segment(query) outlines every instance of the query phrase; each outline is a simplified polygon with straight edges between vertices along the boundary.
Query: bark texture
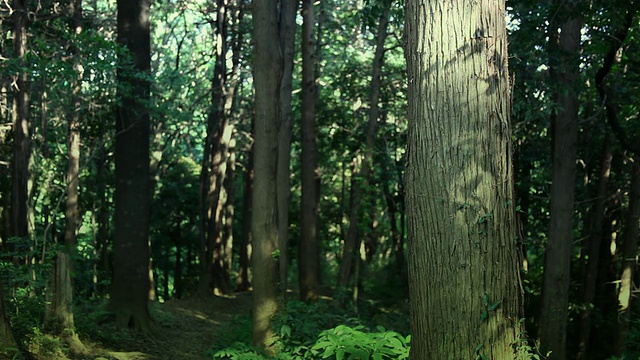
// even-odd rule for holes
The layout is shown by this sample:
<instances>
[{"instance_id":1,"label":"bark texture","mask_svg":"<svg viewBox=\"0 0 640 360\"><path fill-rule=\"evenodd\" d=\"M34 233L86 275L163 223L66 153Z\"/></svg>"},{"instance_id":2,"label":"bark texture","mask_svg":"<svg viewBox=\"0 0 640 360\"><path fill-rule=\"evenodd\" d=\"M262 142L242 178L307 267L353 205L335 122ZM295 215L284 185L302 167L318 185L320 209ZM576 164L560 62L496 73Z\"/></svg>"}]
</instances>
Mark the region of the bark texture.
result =
<instances>
[{"instance_id":1,"label":"bark texture","mask_svg":"<svg viewBox=\"0 0 640 360\"><path fill-rule=\"evenodd\" d=\"M277 262L278 237L277 220L277 179L278 125L280 82L282 74L282 59L278 43L278 16L279 12L277 0L257 0L252 3L254 51L255 121L254 154L254 175L252 204L253 210L251 227L253 240L252 264L253 276L252 335L253 344L269 352L274 352L274 336L271 326L273 317L276 313L278 293L277 288L278 275Z\"/></svg>"},{"instance_id":2,"label":"bark texture","mask_svg":"<svg viewBox=\"0 0 640 360\"><path fill-rule=\"evenodd\" d=\"M409 124L406 183L406 202L409 237L408 261L412 340L410 359L513 359L521 328L519 320L521 316L522 292L519 279L513 180L512 175L509 80L507 65L507 37L504 22L505 2L492 0L448 2L444 1L410 0L406 4L407 47Z\"/></svg>"}]
</instances>

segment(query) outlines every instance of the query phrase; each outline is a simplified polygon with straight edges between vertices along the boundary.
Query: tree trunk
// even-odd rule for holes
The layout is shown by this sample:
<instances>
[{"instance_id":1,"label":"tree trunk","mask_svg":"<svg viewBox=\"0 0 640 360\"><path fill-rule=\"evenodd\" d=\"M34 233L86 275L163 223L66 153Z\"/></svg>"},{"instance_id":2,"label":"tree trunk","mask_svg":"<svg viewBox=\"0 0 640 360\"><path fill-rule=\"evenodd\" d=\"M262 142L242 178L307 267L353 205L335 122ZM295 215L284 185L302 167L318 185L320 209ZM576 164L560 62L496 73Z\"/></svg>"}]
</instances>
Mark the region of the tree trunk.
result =
<instances>
[{"instance_id":1,"label":"tree trunk","mask_svg":"<svg viewBox=\"0 0 640 360\"><path fill-rule=\"evenodd\" d=\"M109 197L106 184L107 157L106 152L103 147L99 147L96 159L97 176L98 182L96 188L97 210L97 215L98 229L96 235L96 247L98 254L96 261L96 267L98 271L98 290L100 294L105 294L108 290L105 284L107 280L112 280L112 269L109 248L109 212L110 214Z\"/></svg>"},{"instance_id":2,"label":"tree trunk","mask_svg":"<svg viewBox=\"0 0 640 360\"><path fill-rule=\"evenodd\" d=\"M223 213L224 207L224 191L223 186L226 175L228 146L232 133L228 118L224 112L225 103L226 69L227 39L227 0L217 0L217 13L214 32L216 40L216 57L212 85L211 109L207 121L207 135L201 173L201 198L203 202L201 216L201 258L200 295L205 295L212 292L217 295L228 292L224 279L228 275L223 273L222 261L224 248L222 236Z\"/></svg>"},{"instance_id":3,"label":"tree trunk","mask_svg":"<svg viewBox=\"0 0 640 360\"><path fill-rule=\"evenodd\" d=\"M116 170L114 264L114 277L112 287L110 306L115 313L117 326L122 328L133 327L154 336L155 326L148 312L148 302L150 285L149 272L149 228L150 198L149 173L150 158L149 147L150 127L149 114L147 108L150 95L150 85L148 81L134 77L121 70L118 74L118 81L124 90L121 94L121 105L117 107L116 124L115 164ZM134 70L146 74L150 73L150 29L149 24L150 0L118 0L118 41L132 53Z\"/></svg>"},{"instance_id":4,"label":"tree trunk","mask_svg":"<svg viewBox=\"0 0 640 360\"><path fill-rule=\"evenodd\" d=\"M410 250L408 256L412 342L410 359L512 359L521 334L522 292L519 278L513 181L512 175L509 78L507 67L507 37L504 23L505 2L488 0L451 2L409 0L406 5L407 63L409 83L408 91L409 123L405 198L407 211Z\"/></svg>"},{"instance_id":5,"label":"tree trunk","mask_svg":"<svg viewBox=\"0 0 640 360\"><path fill-rule=\"evenodd\" d=\"M72 269L71 256L75 253L77 241L78 213L78 192L80 161L80 101L82 74L82 66L77 54L77 48L73 42L70 50L76 57L74 61L74 76L71 82L71 91L72 107L67 115L69 126L69 136L68 167L66 177L66 185L67 193L65 215L64 251L58 252L56 262L50 275L50 282L47 291L50 298L45 315L48 321L48 326L52 328L56 334L61 334L74 353L85 353L87 350L80 340L75 332L75 328L73 312L73 287L70 273ZM82 32L82 0L71 0L69 4L69 12L72 17L71 31L77 36Z\"/></svg>"},{"instance_id":6,"label":"tree trunk","mask_svg":"<svg viewBox=\"0 0 640 360\"><path fill-rule=\"evenodd\" d=\"M585 245L583 250L585 257L584 272L582 290L582 302L584 307L580 315L578 326L579 335L576 359L583 360L588 358L589 350L589 340L591 331L592 307L595 295L598 275L598 266L600 259L601 244L605 236L605 230L604 223L608 184L611 170L612 154L612 139L611 135L608 131L605 135L602 154L601 165L597 188L596 201L591 219L592 226L590 235Z\"/></svg>"},{"instance_id":7,"label":"tree trunk","mask_svg":"<svg viewBox=\"0 0 640 360\"><path fill-rule=\"evenodd\" d=\"M301 146L302 150L301 161L301 183L302 187L300 235L299 256L298 260L299 272L300 299L304 301L317 299L318 294L318 270L320 266L319 247L317 231L318 205L316 201L317 165L316 131L315 118L316 114L315 105L316 100L315 67L315 43L314 32L315 22L313 0L302 0L302 14L303 18L302 41L302 116L301 131L302 135Z\"/></svg>"},{"instance_id":8,"label":"tree trunk","mask_svg":"<svg viewBox=\"0 0 640 360\"><path fill-rule=\"evenodd\" d=\"M241 243L239 251L239 264L238 275L236 281L236 291L242 292L248 290L251 284L250 275L251 243L252 206L253 160L253 145L249 151L248 161L245 167L246 170L243 176L243 221ZM256 133L253 129L253 119L252 121L252 129L251 134Z\"/></svg>"},{"instance_id":9,"label":"tree trunk","mask_svg":"<svg viewBox=\"0 0 640 360\"><path fill-rule=\"evenodd\" d=\"M0 282L0 358L6 355L8 359L21 359L23 358L18 348L11 329L5 306L3 291L2 282Z\"/></svg>"},{"instance_id":10,"label":"tree trunk","mask_svg":"<svg viewBox=\"0 0 640 360\"><path fill-rule=\"evenodd\" d=\"M278 138L278 161L277 180L278 188L278 235L280 287L284 296L288 287L288 274L289 256L288 252L289 230L289 206L291 193L290 184L291 143L292 135L292 82L296 22L295 21L299 0L291 0L287 1L280 1L280 16L279 37L280 47L283 52L283 74L280 89L280 112Z\"/></svg>"},{"instance_id":11,"label":"tree trunk","mask_svg":"<svg viewBox=\"0 0 640 360\"><path fill-rule=\"evenodd\" d=\"M373 157L376 139L376 131L379 114L379 104L382 68L384 60L384 46L387 35L387 30L390 13L390 1L384 1L384 9L379 19L376 38L376 47L372 70L372 77L369 88L370 97L366 143L364 153L364 157L360 166L360 170L353 174L354 180L352 190L351 208L349 218L349 224L339 271L338 286L342 288L348 288L354 261L357 256L361 237L358 233L358 227L362 216L360 203L363 197L363 193L368 190L373 164Z\"/></svg>"},{"instance_id":12,"label":"tree trunk","mask_svg":"<svg viewBox=\"0 0 640 360\"><path fill-rule=\"evenodd\" d=\"M235 141L232 141L232 144L229 149L229 155L227 161L228 170L224 185L227 193L225 204L224 215L223 240L224 248L223 271L226 274L230 274L232 269L233 255L233 224L235 212L234 201L235 201L234 180L236 169L236 156L234 147ZM227 276L226 279L226 287L231 290L231 285Z\"/></svg>"},{"instance_id":13,"label":"tree trunk","mask_svg":"<svg viewBox=\"0 0 640 360\"><path fill-rule=\"evenodd\" d=\"M627 346L627 341L630 331L632 292L634 289L634 274L636 270L636 262L638 246L638 239L640 232L640 157L635 157L633 164L631 189L629 193L629 206L626 224L621 251L623 259L620 280L620 285L618 295L618 318L616 355L621 356L623 355Z\"/></svg>"},{"instance_id":14,"label":"tree trunk","mask_svg":"<svg viewBox=\"0 0 640 360\"><path fill-rule=\"evenodd\" d=\"M540 318L540 347L543 354L550 352L549 360L566 359L566 333L569 299L571 247L573 240L573 223L578 125L578 93L577 84L580 42L581 20L575 16L577 10L569 5L562 5L561 9L568 17L561 26L558 43L550 44L552 59L557 59L557 66L551 65L552 82L557 89L556 98L557 107L552 122L553 150L553 171L551 193L550 217L551 221L548 241L545 251L545 261L542 294L542 306ZM556 28L552 26L552 32L557 32ZM549 41L554 41L555 37L551 36Z\"/></svg>"},{"instance_id":15,"label":"tree trunk","mask_svg":"<svg viewBox=\"0 0 640 360\"><path fill-rule=\"evenodd\" d=\"M253 280L252 332L253 344L269 352L274 352L274 335L271 327L272 319L277 311L277 290L278 272L276 259L278 246L277 211L277 152L280 82L282 74L282 57L277 43L278 37L278 16L279 12L277 0L256 0L252 3L254 52L255 120L254 155L253 210L251 227L253 239L252 265L254 281Z\"/></svg>"},{"instance_id":16,"label":"tree trunk","mask_svg":"<svg viewBox=\"0 0 640 360\"><path fill-rule=\"evenodd\" d=\"M9 236L14 237L25 238L29 237L28 213L29 201L28 182L30 177L29 162L31 154L29 100L29 85L27 72L23 71L15 75L13 79L16 85L12 87L14 91L12 116L14 135L12 168L11 217ZM26 6L26 0L13 0L12 4L13 12L13 47L14 55L19 61L23 61L26 52L27 38L28 10Z\"/></svg>"}]
</instances>

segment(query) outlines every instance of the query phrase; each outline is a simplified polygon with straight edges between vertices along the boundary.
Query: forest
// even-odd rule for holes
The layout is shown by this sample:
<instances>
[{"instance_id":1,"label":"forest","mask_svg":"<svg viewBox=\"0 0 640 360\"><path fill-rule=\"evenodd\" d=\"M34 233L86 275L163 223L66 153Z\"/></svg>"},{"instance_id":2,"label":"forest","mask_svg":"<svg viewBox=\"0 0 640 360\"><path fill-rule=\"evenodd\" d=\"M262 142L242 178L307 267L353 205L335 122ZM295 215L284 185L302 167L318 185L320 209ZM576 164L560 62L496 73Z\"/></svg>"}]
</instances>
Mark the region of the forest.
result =
<instances>
[{"instance_id":1,"label":"forest","mask_svg":"<svg viewBox=\"0 0 640 360\"><path fill-rule=\"evenodd\" d=\"M0 8L0 359L188 359L392 359L555 360L640 359L640 324L636 282L640 225L640 45L640 0L3 0Z\"/></svg>"}]
</instances>

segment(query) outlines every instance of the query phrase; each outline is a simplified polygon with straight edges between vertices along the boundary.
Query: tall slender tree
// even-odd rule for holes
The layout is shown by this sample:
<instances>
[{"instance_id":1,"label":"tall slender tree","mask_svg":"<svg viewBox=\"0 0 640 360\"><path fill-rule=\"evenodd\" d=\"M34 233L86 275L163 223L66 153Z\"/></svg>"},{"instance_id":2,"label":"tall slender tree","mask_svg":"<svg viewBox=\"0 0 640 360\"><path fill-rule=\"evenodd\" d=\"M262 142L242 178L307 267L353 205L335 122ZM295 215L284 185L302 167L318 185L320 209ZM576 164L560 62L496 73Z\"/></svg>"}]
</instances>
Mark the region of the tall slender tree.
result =
<instances>
[{"instance_id":1,"label":"tall slender tree","mask_svg":"<svg viewBox=\"0 0 640 360\"><path fill-rule=\"evenodd\" d=\"M254 49L253 53L254 65L255 108L254 161L254 174L252 206L253 210L251 227L253 244L252 260L253 280L252 329L253 344L270 352L274 351L274 336L271 327L272 319L277 310L277 281L278 277L277 262L278 237L277 220L277 179L278 123L280 84L282 73L282 58L278 44L278 23L279 5L277 0L257 0L252 3Z\"/></svg>"},{"instance_id":2,"label":"tall slender tree","mask_svg":"<svg viewBox=\"0 0 640 360\"><path fill-rule=\"evenodd\" d=\"M551 353L549 359L566 359L566 328L568 313L569 297L571 245L573 241L573 226L578 128L578 86L580 38L582 23L577 7L579 0L566 1L558 0L555 7L564 18L558 22L554 20L550 21L549 54L553 61L550 65L552 82L557 106L552 116L552 143L553 173L552 177L549 236L545 251L545 260L540 321L540 345L543 353Z\"/></svg>"},{"instance_id":3,"label":"tall slender tree","mask_svg":"<svg viewBox=\"0 0 640 360\"><path fill-rule=\"evenodd\" d=\"M522 292L519 279L514 198L511 157L510 101L506 29L504 24L505 1L484 0L446 1L408 0L406 4L406 23L407 45L405 49L409 83L408 91L409 125L405 199L407 211L410 250L408 256L412 342L410 359L514 359L514 345L520 334Z\"/></svg>"},{"instance_id":4,"label":"tall slender tree","mask_svg":"<svg viewBox=\"0 0 640 360\"><path fill-rule=\"evenodd\" d=\"M312 300L318 297L319 273L320 263L317 227L318 210L317 193L318 178L316 136L316 100L315 57L316 43L314 35L315 22L314 11L314 4L312 0L302 0L302 14L303 18L302 41L302 124L301 128L302 136L301 182L302 186L301 213L301 234L298 264L299 268L300 300Z\"/></svg>"},{"instance_id":5,"label":"tall slender tree","mask_svg":"<svg viewBox=\"0 0 640 360\"><path fill-rule=\"evenodd\" d=\"M340 287L346 288L349 283L354 262L357 257L360 235L358 229L362 215L362 209L361 202L364 194L372 178L374 147L375 149L377 125L380 111L379 107L381 84L382 67L384 62L385 44L390 13L391 0L386 0L381 3L383 7L379 18L376 37L376 48L374 56L372 71L372 77L369 87L369 108L365 147L362 161L360 167L354 175L351 204L349 218L349 225L346 236L342 259L340 265L338 283Z\"/></svg>"},{"instance_id":6,"label":"tall slender tree","mask_svg":"<svg viewBox=\"0 0 640 360\"><path fill-rule=\"evenodd\" d=\"M80 161L80 96L82 76L82 66L75 41L76 37L82 32L82 0L70 0L68 11L71 20L69 30L75 35L70 46L70 50L74 55L73 66L75 75L71 81L71 108L67 113L69 127L68 150L68 165L66 177L66 184L67 194L65 212L64 250L59 252L51 273L45 317L50 327L56 332L62 335L73 351L77 353L87 352L75 331L73 307L73 286L71 280L71 257L74 253L77 243L78 211L78 196Z\"/></svg>"},{"instance_id":7,"label":"tall slender tree","mask_svg":"<svg viewBox=\"0 0 640 360\"><path fill-rule=\"evenodd\" d=\"M280 1L279 43L283 56L283 73L280 88L280 103L278 139L278 168L277 172L278 196L278 234L280 286L285 296L288 285L288 273L289 255L288 251L289 235L289 206L291 194L290 180L291 174L290 166L291 162L292 122L293 115L292 110L292 86L295 48L295 31L296 25L295 21L299 0Z\"/></svg>"},{"instance_id":8,"label":"tall slender tree","mask_svg":"<svg viewBox=\"0 0 640 360\"><path fill-rule=\"evenodd\" d=\"M12 86L14 92L12 113L14 136L13 142L12 177L11 204L10 210L11 218L9 236L24 238L29 236L28 215L29 198L28 183L30 177L29 162L31 155L29 97L29 86L27 70L22 70L14 75L13 82L16 86ZM13 49L14 55L19 61L23 61L25 56L27 47L28 11L26 0L13 0L12 4L13 24Z\"/></svg>"},{"instance_id":9,"label":"tall slender tree","mask_svg":"<svg viewBox=\"0 0 640 360\"><path fill-rule=\"evenodd\" d=\"M114 274L111 294L110 305L116 316L117 326L124 328L132 326L148 334L153 334L155 327L148 312L148 301L150 285L149 272L149 234L150 194L149 177L150 155L149 149L150 139L150 125L148 107L150 95L150 85L147 77L150 72L150 0L117 0L118 12L118 42L129 50L131 59L125 57L119 58L120 64L118 78L121 101L118 106L116 115L115 170L116 181L115 198Z\"/></svg>"},{"instance_id":10,"label":"tall slender tree","mask_svg":"<svg viewBox=\"0 0 640 360\"><path fill-rule=\"evenodd\" d=\"M216 20L211 24L214 30L215 48L215 59L212 86L211 108L207 121L207 135L205 143L205 150L202 162L201 187L202 192L201 199L203 203L201 215L201 263L200 290L201 294L211 293L220 294L228 291L228 274L224 273L223 260L224 247L222 229L225 192L223 187L227 172L227 159L229 143L231 138L232 128L227 115L224 110L227 78L226 60L228 45L227 37L228 33L227 20L229 9L227 0L217 0Z\"/></svg>"}]
</instances>

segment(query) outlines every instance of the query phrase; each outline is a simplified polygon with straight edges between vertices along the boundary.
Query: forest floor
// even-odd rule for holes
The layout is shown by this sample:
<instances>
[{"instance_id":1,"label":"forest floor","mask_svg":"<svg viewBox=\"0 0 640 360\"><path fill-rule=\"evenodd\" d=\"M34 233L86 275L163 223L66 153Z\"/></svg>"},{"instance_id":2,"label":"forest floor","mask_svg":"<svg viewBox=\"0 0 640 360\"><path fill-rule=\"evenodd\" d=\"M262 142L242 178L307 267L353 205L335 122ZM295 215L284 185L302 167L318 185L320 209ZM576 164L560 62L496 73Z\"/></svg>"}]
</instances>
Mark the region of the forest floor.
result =
<instances>
[{"instance_id":1,"label":"forest floor","mask_svg":"<svg viewBox=\"0 0 640 360\"><path fill-rule=\"evenodd\" d=\"M85 342L91 351L86 355L75 356L74 359L117 360L196 360L212 359L211 355L206 352L213 347L236 317L249 314L251 306L251 293L240 293L229 297L213 297L208 299L192 298L170 301L154 306L152 310L153 316L160 330L160 335L153 339L140 334L131 334L116 345Z\"/></svg>"}]
</instances>

